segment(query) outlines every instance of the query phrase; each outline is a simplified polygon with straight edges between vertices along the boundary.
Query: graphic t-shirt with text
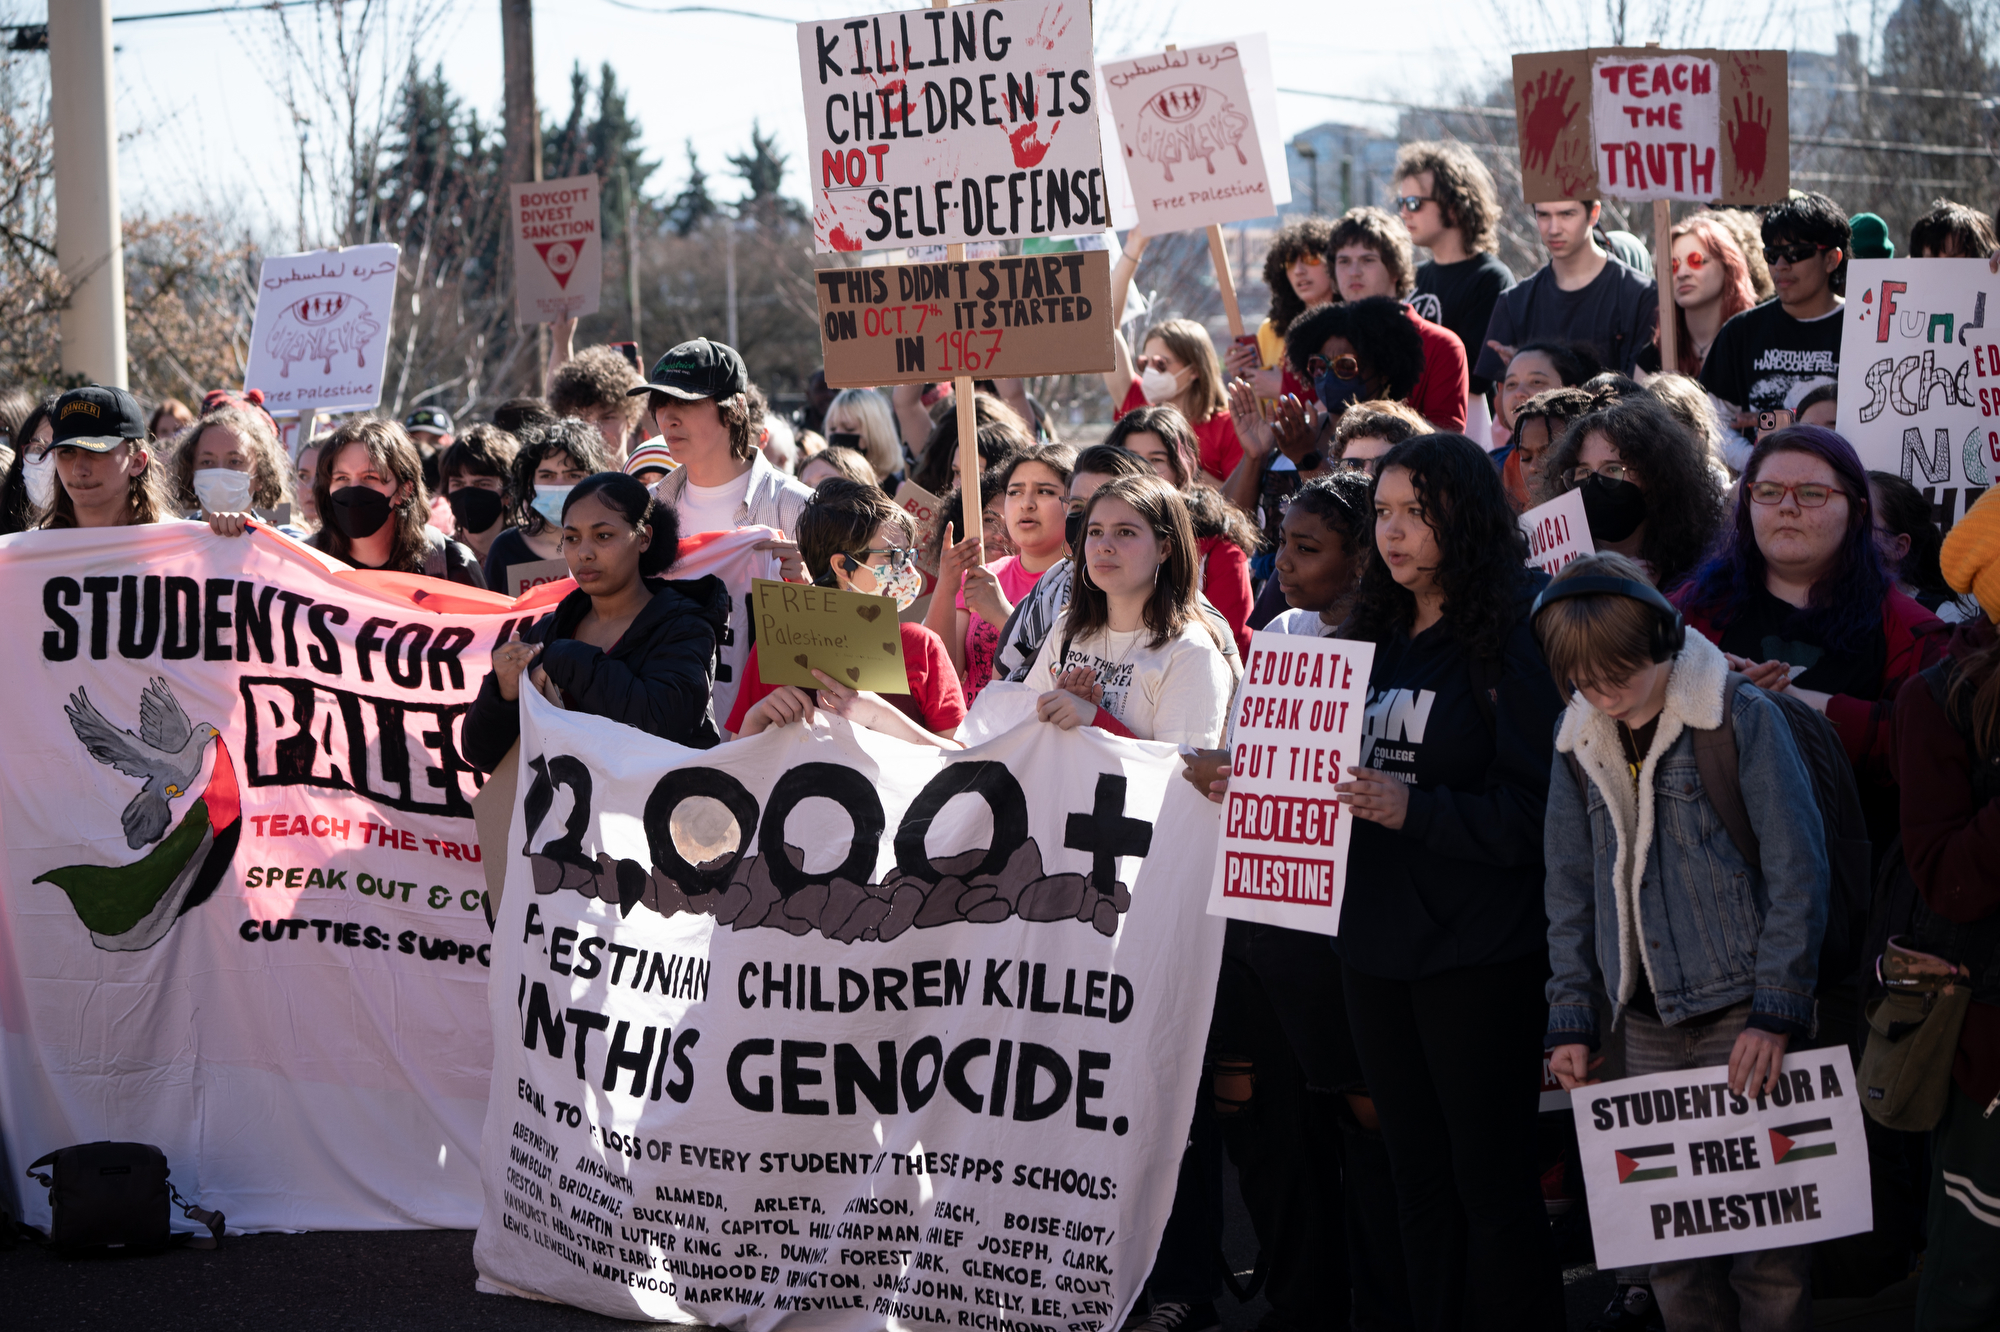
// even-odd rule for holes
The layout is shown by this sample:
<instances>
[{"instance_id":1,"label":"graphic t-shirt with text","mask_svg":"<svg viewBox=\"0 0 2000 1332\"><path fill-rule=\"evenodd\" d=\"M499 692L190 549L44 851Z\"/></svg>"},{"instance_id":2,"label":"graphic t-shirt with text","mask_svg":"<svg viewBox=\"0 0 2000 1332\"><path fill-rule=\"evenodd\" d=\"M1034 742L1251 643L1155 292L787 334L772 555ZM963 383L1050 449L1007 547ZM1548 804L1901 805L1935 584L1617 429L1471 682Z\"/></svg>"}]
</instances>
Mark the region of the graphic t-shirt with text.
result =
<instances>
[{"instance_id":1,"label":"graphic t-shirt with text","mask_svg":"<svg viewBox=\"0 0 2000 1332\"><path fill-rule=\"evenodd\" d=\"M1214 748L1222 734L1234 681L1232 670L1205 621L1195 621L1162 647L1149 646L1154 635L1149 627L1129 632L1102 631L1071 641L1065 655L1064 632L1060 623L1050 632L1028 674L1027 683L1039 691L1052 690L1065 670L1081 666L1093 671L1104 692L1101 703L1135 738Z\"/></svg>"},{"instance_id":2,"label":"graphic t-shirt with text","mask_svg":"<svg viewBox=\"0 0 2000 1332\"><path fill-rule=\"evenodd\" d=\"M1775 299L1737 314L1721 327L1699 374L1703 386L1722 403L1754 413L1796 408L1799 401L1816 386L1837 382L1843 306L1812 320L1793 319Z\"/></svg>"}]
</instances>

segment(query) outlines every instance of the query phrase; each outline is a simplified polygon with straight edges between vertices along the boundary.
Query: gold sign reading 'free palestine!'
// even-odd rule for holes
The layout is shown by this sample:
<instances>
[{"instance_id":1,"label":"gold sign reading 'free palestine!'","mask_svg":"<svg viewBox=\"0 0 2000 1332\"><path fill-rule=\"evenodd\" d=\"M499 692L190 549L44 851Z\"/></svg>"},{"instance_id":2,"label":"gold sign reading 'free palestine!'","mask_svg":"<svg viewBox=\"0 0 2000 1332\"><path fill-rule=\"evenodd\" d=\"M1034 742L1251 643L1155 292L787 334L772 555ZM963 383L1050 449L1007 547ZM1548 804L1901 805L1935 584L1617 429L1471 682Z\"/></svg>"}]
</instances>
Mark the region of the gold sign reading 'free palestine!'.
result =
<instances>
[{"instance_id":1,"label":"gold sign reading 'free palestine!'","mask_svg":"<svg viewBox=\"0 0 2000 1332\"><path fill-rule=\"evenodd\" d=\"M954 262L822 269L815 274L826 380L833 387L867 387L895 383L933 382L960 376L1012 378L1050 374L1103 372L1113 367L1108 252L1097 250Z\"/></svg>"},{"instance_id":2,"label":"gold sign reading 'free palestine!'","mask_svg":"<svg viewBox=\"0 0 2000 1332\"><path fill-rule=\"evenodd\" d=\"M848 687L883 694L910 693L895 599L812 585L753 579L752 586L759 673L763 684L817 688L822 684L811 672L816 669Z\"/></svg>"}]
</instances>

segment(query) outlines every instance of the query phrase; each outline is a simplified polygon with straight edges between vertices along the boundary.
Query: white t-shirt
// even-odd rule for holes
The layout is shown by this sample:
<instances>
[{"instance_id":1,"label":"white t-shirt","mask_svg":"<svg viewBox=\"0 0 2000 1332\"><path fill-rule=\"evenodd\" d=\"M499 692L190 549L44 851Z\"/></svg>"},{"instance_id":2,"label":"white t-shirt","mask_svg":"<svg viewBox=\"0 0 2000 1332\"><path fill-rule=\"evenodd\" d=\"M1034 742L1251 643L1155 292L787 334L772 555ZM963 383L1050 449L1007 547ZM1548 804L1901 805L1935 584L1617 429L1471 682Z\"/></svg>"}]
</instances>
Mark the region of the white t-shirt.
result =
<instances>
[{"instance_id":1,"label":"white t-shirt","mask_svg":"<svg viewBox=\"0 0 2000 1332\"><path fill-rule=\"evenodd\" d=\"M746 501L752 477L751 471L747 469L741 476L719 487L702 487L688 481L675 501L682 535L716 531L728 531L737 528L736 514Z\"/></svg>"},{"instance_id":2,"label":"white t-shirt","mask_svg":"<svg viewBox=\"0 0 2000 1332\"><path fill-rule=\"evenodd\" d=\"M1266 632L1296 635L1332 637L1336 626L1329 625L1322 619L1319 610L1293 608L1288 609L1272 619L1265 627Z\"/></svg>"},{"instance_id":3,"label":"white t-shirt","mask_svg":"<svg viewBox=\"0 0 2000 1332\"><path fill-rule=\"evenodd\" d=\"M1104 690L1102 705L1137 738L1210 748L1219 744L1234 683L1233 672L1204 621L1197 620L1162 647L1149 647L1154 632L1149 627L1129 632L1102 631L1071 642L1066 659L1056 660L1063 650L1063 628L1060 622L1050 630L1025 681L1038 691L1052 690L1063 671L1076 665L1092 668Z\"/></svg>"}]
</instances>

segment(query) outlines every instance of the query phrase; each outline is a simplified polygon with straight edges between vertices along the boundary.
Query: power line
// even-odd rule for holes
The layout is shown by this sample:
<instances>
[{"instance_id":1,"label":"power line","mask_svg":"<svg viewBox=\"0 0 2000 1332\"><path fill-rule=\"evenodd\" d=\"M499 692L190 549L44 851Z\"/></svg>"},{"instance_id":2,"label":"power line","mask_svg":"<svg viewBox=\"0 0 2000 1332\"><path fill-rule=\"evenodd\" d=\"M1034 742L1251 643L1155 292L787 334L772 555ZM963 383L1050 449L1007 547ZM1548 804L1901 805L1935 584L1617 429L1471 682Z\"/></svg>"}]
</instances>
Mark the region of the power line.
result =
<instances>
[{"instance_id":1,"label":"power line","mask_svg":"<svg viewBox=\"0 0 2000 1332\"><path fill-rule=\"evenodd\" d=\"M604 0L608 5L628 11L652 15L701 14L713 14L742 17L774 22L796 27L796 21L774 15L718 6L700 5L686 5L667 7L658 7L631 3L627 0Z\"/></svg>"}]
</instances>

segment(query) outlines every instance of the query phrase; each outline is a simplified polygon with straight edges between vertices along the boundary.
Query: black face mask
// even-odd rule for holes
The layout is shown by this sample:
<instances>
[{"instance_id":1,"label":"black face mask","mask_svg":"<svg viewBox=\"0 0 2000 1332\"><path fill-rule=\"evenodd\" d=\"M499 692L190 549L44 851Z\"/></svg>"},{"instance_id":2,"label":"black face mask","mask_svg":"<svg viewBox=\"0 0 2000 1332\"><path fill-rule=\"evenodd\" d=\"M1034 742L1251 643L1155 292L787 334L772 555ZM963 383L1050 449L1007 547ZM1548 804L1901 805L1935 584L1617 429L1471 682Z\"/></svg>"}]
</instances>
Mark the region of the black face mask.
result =
<instances>
[{"instance_id":1,"label":"black face mask","mask_svg":"<svg viewBox=\"0 0 2000 1332\"><path fill-rule=\"evenodd\" d=\"M1065 515L1065 541L1073 556L1076 551L1084 530L1084 511L1078 510Z\"/></svg>"},{"instance_id":2,"label":"black face mask","mask_svg":"<svg viewBox=\"0 0 2000 1332\"><path fill-rule=\"evenodd\" d=\"M482 533L501 519L504 507L504 497L498 492L475 486L467 486L447 494L447 501L461 532Z\"/></svg>"},{"instance_id":3,"label":"black face mask","mask_svg":"<svg viewBox=\"0 0 2000 1332\"><path fill-rule=\"evenodd\" d=\"M391 519L392 507L390 498L369 487L354 485L334 491L329 495L330 517L335 527L350 540L366 539L379 531Z\"/></svg>"},{"instance_id":4,"label":"black face mask","mask_svg":"<svg viewBox=\"0 0 2000 1332\"><path fill-rule=\"evenodd\" d=\"M1625 480L1612 481L1600 475L1592 475L1579 485L1589 528L1593 540L1600 543L1619 542L1629 538L1646 519L1645 492L1632 482Z\"/></svg>"},{"instance_id":5,"label":"black face mask","mask_svg":"<svg viewBox=\"0 0 2000 1332\"><path fill-rule=\"evenodd\" d=\"M857 432L832 432L827 437L828 447L843 447L858 452L863 452L862 436Z\"/></svg>"}]
</instances>

